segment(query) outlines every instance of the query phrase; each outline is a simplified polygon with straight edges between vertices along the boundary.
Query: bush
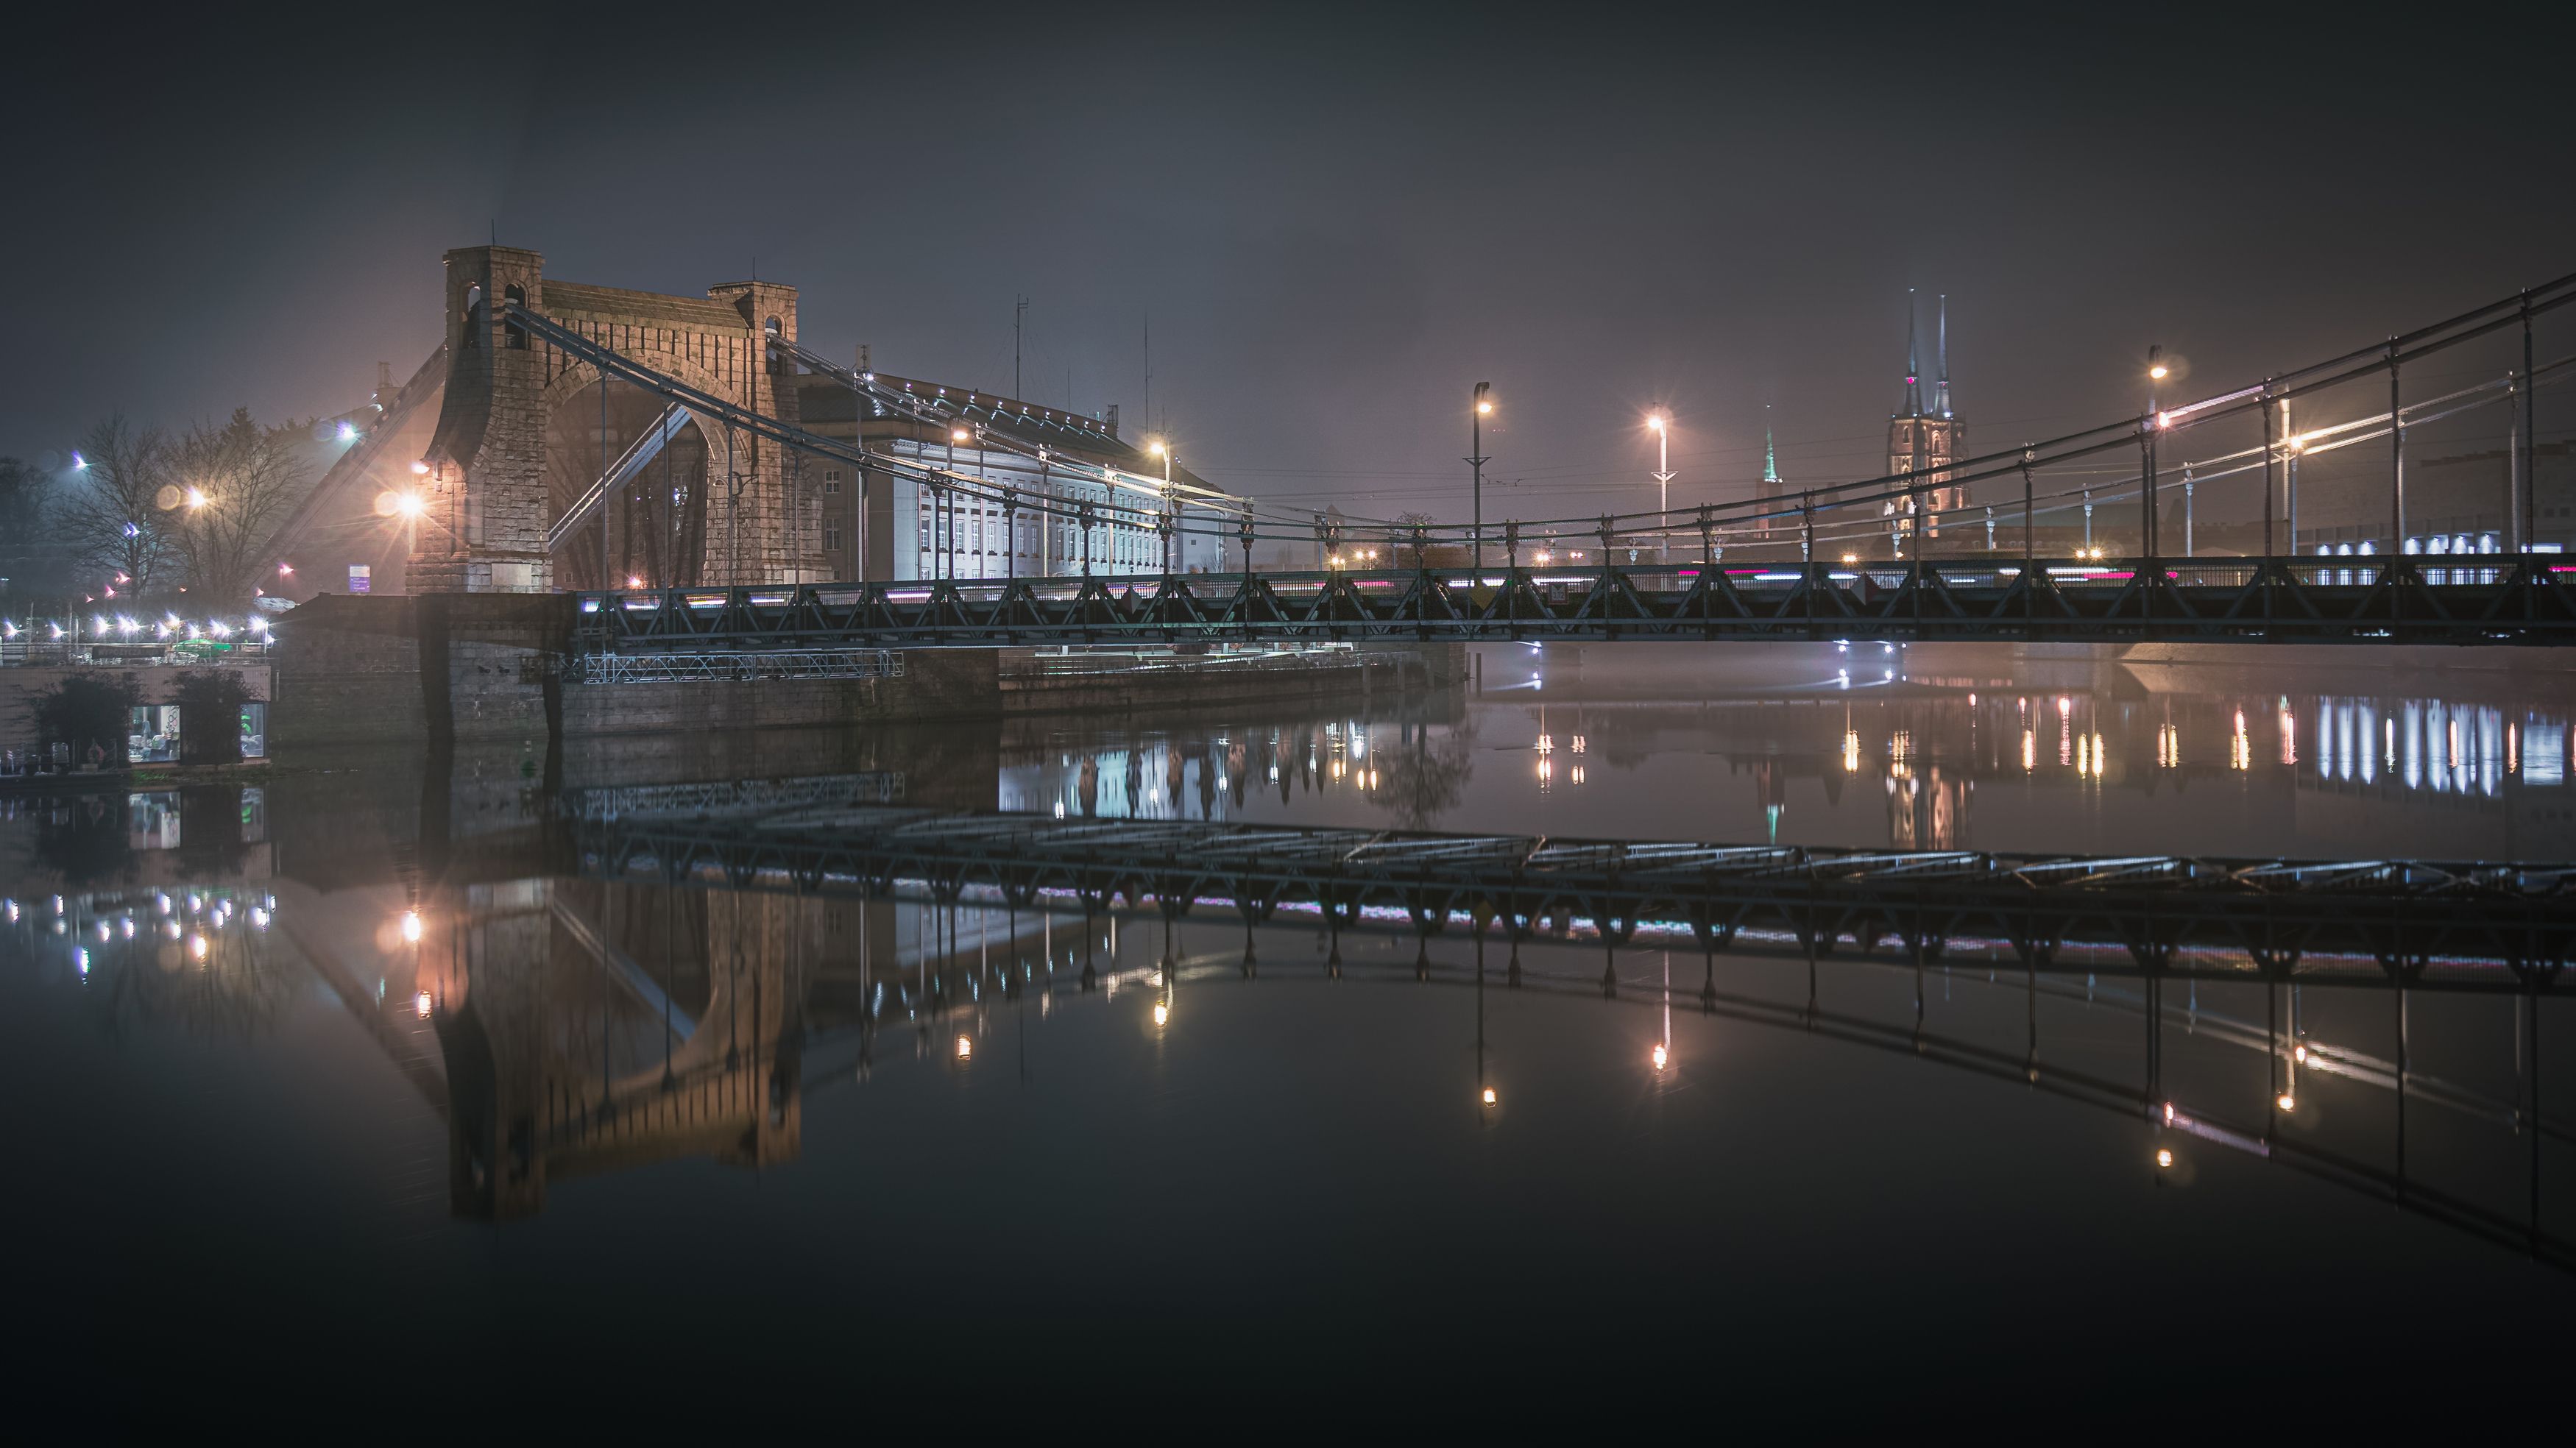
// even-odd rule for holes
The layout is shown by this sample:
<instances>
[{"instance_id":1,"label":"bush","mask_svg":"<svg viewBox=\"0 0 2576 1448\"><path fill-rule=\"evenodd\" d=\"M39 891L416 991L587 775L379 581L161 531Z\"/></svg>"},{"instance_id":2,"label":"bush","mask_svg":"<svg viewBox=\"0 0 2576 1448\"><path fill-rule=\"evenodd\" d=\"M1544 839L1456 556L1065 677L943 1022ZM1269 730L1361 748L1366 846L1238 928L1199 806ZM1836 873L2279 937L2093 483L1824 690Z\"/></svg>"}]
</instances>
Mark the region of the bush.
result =
<instances>
[{"instance_id":1,"label":"bush","mask_svg":"<svg viewBox=\"0 0 2576 1448\"><path fill-rule=\"evenodd\" d=\"M40 745L67 744L75 767L86 766L89 748L95 745L101 750L105 767L122 767L126 762L132 710L139 700L139 687L132 677L82 671L34 694L29 709Z\"/></svg>"},{"instance_id":2,"label":"bush","mask_svg":"<svg viewBox=\"0 0 2576 1448\"><path fill-rule=\"evenodd\" d=\"M182 712L182 764L228 764L240 762L240 717L250 692L239 671L213 669L182 672L174 686L174 696Z\"/></svg>"}]
</instances>

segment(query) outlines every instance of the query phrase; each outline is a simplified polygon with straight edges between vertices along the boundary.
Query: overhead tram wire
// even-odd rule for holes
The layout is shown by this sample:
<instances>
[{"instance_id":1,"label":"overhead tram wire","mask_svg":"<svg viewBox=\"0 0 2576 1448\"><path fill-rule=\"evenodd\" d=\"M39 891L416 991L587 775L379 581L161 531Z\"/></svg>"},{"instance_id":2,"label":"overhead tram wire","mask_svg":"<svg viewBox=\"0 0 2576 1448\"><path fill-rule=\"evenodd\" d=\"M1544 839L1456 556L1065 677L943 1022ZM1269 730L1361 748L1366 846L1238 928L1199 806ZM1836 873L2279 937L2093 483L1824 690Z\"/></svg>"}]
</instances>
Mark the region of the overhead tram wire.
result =
<instances>
[{"instance_id":1,"label":"overhead tram wire","mask_svg":"<svg viewBox=\"0 0 2576 1448\"><path fill-rule=\"evenodd\" d=\"M1937 473L1948 489L2063 465L2134 446L2142 427L2178 432L2365 379L2576 302L2576 273L2437 323L2246 387L2140 417L2126 417L2041 442L1957 461ZM986 502L1003 503L1004 491L975 476L821 437L693 389L516 303L503 303L509 312L563 351L790 448L885 470ZM1924 473L1887 475L1801 490L1808 502L1792 505L1781 499L1740 500L1683 509L1519 521L1521 529L1620 536L1708 524L1719 534L1808 515L1837 515L1827 527L1869 526L1851 515L1871 505L1919 499ZM1111 500L1094 508L1093 521L1227 540L1312 541L1312 513L1279 509L1214 489L1174 483L1205 511L1231 513L1233 528L1193 526L1185 513L1167 520L1158 509L1116 502L1122 490L1160 501L1159 480L1127 477L1114 467L1058 457L1003 433L978 439L987 449L1026 455L1078 477L1090 473L1111 492ZM965 419L917 396L860 378L861 389L916 422L948 428ZM1463 525L1413 524L1391 519L1345 518L1344 529L1361 534L1411 535L1425 542L1464 537ZM1078 521L1084 514L1053 499L1013 496L1012 503L1037 515ZM770 341L816 371L846 379L849 371L775 335ZM2497 388L2490 382L2430 400L2434 406ZM2399 421L2430 421L2449 412L2420 416L2417 406L2399 410ZM2077 488L2051 496L2055 508L2088 490ZM2218 474L2194 473L2197 481L2254 470L2251 465ZM2338 432L2387 418L2382 414L2334 429ZM2570 364L2563 360L2536 371L2554 375ZM2112 500L2099 488L2090 490L2096 504Z\"/></svg>"},{"instance_id":2,"label":"overhead tram wire","mask_svg":"<svg viewBox=\"0 0 2576 1448\"><path fill-rule=\"evenodd\" d=\"M615 351L516 303L504 303L506 309L534 333L569 356L595 364L644 389L684 403L754 437L765 437L779 445L857 465L873 466L914 478L917 482L999 504L1004 492L976 476L875 451L821 436L702 391ZM1093 522L1101 522L1100 512L1118 515L1108 520L1150 530L1160 526L1159 515L1151 510L1112 503L1094 509ZM1017 505L1033 513L1075 520L1081 512L1056 503L1021 497ZM1105 468L1103 480L1116 488L1153 494L1140 480L1130 480ZM1173 530L1215 537L1237 536L1226 530L1182 526Z\"/></svg>"},{"instance_id":3,"label":"overhead tram wire","mask_svg":"<svg viewBox=\"0 0 2576 1448\"><path fill-rule=\"evenodd\" d=\"M2130 416L2038 443L1960 460L1939 471L1947 488L2005 476L2018 477L2023 466L2043 467L2134 446L2141 425L2161 422L2171 432L2250 413L2258 408L2382 375L2390 366L2410 363L2576 302L2576 273L2447 319L2274 377L2268 384L2245 387L2160 411L2152 419ZM1922 484L1922 475L1896 474L1820 486L1807 490L1829 509L1842 509L1914 497ZM1620 532L1645 532L1656 526L1698 525L1699 509L1522 521L1523 528L1596 528L1605 518ZM1735 515L1720 522L1752 522L1797 514L1795 509L1760 511L1768 499L1709 505L1714 513ZM1868 489L1859 496L1833 496Z\"/></svg>"},{"instance_id":4,"label":"overhead tram wire","mask_svg":"<svg viewBox=\"0 0 2576 1448\"><path fill-rule=\"evenodd\" d=\"M941 404L954 399L932 398L885 384L872 373L857 373L793 341L773 336L771 344L814 372L847 386L919 424L949 427L966 414L962 403L954 414L941 411ZM1264 506L1260 500L1176 480L1171 483L1172 493L1206 501L1200 505L1246 518L1268 513L1281 524L1303 527L1307 519L1293 511ZM1100 480L1159 494L1159 479L1151 490L1122 480L1113 469L1047 453L1039 457L1040 447L1006 434L978 440L986 448L1065 468L1077 477L1085 466L1104 475ZM997 407L989 410L995 420L1008 424L1011 416ZM1042 420L1029 417L1025 409L1017 421L1024 425L1045 425ZM1396 520L1364 519L1366 523L1397 526Z\"/></svg>"}]
</instances>

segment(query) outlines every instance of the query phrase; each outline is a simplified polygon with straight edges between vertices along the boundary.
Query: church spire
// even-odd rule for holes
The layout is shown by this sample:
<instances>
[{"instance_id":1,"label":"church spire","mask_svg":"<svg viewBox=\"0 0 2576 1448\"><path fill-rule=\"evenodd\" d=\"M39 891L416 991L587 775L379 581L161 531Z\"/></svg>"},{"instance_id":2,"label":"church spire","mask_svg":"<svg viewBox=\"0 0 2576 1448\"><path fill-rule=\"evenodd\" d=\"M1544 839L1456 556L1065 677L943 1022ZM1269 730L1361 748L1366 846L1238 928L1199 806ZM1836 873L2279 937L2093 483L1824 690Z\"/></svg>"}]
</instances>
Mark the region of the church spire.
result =
<instances>
[{"instance_id":1,"label":"church spire","mask_svg":"<svg viewBox=\"0 0 2576 1448\"><path fill-rule=\"evenodd\" d=\"M1940 418L1947 419L1952 416L1949 377L1946 356L1946 293L1939 296L1939 318L1937 338L1938 372L1933 410Z\"/></svg>"},{"instance_id":2,"label":"church spire","mask_svg":"<svg viewBox=\"0 0 2576 1448\"><path fill-rule=\"evenodd\" d=\"M1924 415L1919 374L1919 353L1915 289L1908 288L1908 358L1905 377L1906 393L1903 411L1898 415L1905 417L1920 417Z\"/></svg>"},{"instance_id":3,"label":"church spire","mask_svg":"<svg viewBox=\"0 0 2576 1448\"><path fill-rule=\"evenodd\" d=\"M1765 403L1765 471L1763 477L1765 483L1778 483L1780 479L1776 469L1776 458L1771 421L1771 404Z\"/></svg>"}]
</instances>

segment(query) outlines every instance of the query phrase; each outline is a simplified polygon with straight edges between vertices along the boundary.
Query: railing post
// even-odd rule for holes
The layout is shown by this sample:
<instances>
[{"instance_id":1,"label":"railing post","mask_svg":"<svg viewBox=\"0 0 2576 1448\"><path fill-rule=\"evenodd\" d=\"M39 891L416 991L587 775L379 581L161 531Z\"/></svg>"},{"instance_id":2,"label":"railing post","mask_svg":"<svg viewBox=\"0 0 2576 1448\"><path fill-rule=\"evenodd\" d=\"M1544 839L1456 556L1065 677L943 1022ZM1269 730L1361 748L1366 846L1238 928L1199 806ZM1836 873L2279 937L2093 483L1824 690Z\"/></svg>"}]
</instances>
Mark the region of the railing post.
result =
<instances>
[{"instance_id":1,"label":"railing post","mask_svg":"<svg viewBox=\"0 0 2576 1448\"><path fill-rule=\"evenodd\" d=\"M2522 548L2528 552L2536 543L2534 497L2536 424L2535 409L2536 376L2534 364L2532 311L2528 289L2522 293L2521 318L2523 341L2523 405L2521 482Z\"/></svg>"},{"instance_id":2,"label":"railing post","mask_svg":"<svg viewBox=\"0 0 2576 1448\"><path fill-rule=\"evenodd\" d=\"M2194 520L2195 482L2191 469L2191 464L2187 461L2184 468L2185 512L2185 550L2187 558L2195 556Z\"/></svg>"},{"instance_id":3,"label":"railing post","mask_svg":"<svg viewBox=\"0 0 2576 1448\"><path fill-rule=\"evenodd\" d=\"M2393 336L2388 345L2390 381L2392 457L2392 507L2393 529L2391 552L2402 555L2406 528L2404 497L2404 430L2401 407L2400 378L2397 344Z\"/></svg>"},{"instance_id":4,"label":"railing post","mask_svg":"<svg viewBox=\"0 0 2576 1448\"><path fill-rule=\"evenodd\" d=\"M2150 560L2157 554L2155 510L2154 506L2157 468L2155 439L2156 417L2152 409L2143 421L2141 436L2142 458L2141 488L2142 526L2139 556Z\"/></svg>"},{"instance_id":5,"label":"railing post","mask_svg":"<svg viewBox=\"0 0 2576 1448\"><path fill-rule=\"evenodd\" d=\"M2263 552L2266 561L2273 555L2273 527L2276 484L2274 473L2276 461L2275 430L2275 410L2272 405L2271 391L2272 379L2268 377L2264 381L2260 401L2260 409L2264 425L2263 445L2264 463Z\"/></svg>"},{"instance_id":6,"label":"railing post","mask_svg":"<svg viewBox=\"0 0 2576 1448\"><path fill-rule=\"evenodd\" d=\"M2034 516L2034 502L2032 472L2033 450L2026 444L2020 468L2024 489L2023 530L2023 557L2025 576L2034 556L2033 532Z\"/></svg>"},{"instance_id":7,"label":"railing post","mask_svg":"<svg viewBox=\"0 0 2576 1448\"><path fill-rule=\"evenodd\" d=\"M1006 582L1015 581L1016 549L1017 540L1016 525L1016 511L1019 505L1019 496L1016 489L1007 487L1001 492L1005 524Z\"/></svg>"}]
</instances>

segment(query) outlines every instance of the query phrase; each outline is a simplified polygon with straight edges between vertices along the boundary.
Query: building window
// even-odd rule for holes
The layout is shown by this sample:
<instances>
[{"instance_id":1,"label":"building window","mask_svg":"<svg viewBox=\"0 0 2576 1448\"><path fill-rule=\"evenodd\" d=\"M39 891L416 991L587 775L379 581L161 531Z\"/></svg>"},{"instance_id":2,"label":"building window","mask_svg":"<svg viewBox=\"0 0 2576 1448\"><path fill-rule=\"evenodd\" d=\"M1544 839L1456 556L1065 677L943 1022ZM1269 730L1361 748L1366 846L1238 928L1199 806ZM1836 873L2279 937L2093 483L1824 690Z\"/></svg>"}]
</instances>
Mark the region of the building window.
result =
<instances>
[{"instance_id":1,"label":"building window","mask_svg":"<svg viewBox=\"0 0 2576 1448\"><path fill-rule=\"evenodd\" d=\"M824 541L825 551L829 553L837 553L841 551L841 532L838 527L827 525L824 529Z\"/></svg>"},{"instance_id":2,"label":"building window","mask_svg":"<svg viewBox=\"0 0 2576 1448\"><path fill-rule=\"evenodd\" d=\"M824 482L823 491L826 496L838 496L841 490L841 475L838 469L827 469L824 474Z\"/></svg>"}]
</instances>

